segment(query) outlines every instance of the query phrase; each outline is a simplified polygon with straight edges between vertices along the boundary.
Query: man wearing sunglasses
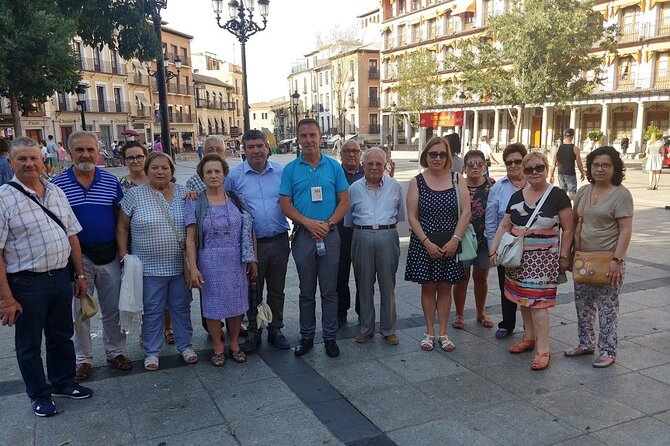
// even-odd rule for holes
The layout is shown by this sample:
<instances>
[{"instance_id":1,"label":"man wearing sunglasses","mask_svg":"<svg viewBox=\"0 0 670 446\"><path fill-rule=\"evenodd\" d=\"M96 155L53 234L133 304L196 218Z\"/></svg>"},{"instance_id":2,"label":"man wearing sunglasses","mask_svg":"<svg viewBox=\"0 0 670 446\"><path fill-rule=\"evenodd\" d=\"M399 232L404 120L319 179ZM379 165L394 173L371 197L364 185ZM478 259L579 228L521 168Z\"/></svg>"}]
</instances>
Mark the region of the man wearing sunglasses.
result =
<instances>
[{"instance_id":1,"label":"man wearing sunglasses","mask_svg":"<svg viewBox=\"0 0 670 446\"><path fill-rule=\"evenodd\" d=\"M555 172L558 166L558 175L559 187L565 191L572 201L577 191L577 180L575 168L575 162L581 174L581 181L585 180L585 173L579 149L573 142L575 133L574 129L570 128L565 131L563 142L558 148L555 153L549 181L553 185Z\"/></svg>"}]
</instances>

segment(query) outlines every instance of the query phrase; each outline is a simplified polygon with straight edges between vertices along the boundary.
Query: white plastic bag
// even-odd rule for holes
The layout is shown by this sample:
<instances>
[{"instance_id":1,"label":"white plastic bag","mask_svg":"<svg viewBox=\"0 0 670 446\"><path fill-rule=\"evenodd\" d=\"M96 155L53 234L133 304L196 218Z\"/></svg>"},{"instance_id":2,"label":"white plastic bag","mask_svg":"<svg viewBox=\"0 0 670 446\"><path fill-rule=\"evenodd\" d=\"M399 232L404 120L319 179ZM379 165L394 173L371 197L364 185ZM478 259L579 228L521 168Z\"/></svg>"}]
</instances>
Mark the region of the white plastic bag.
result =
<instances>
[{"instance_id":1,"label":"white plastic bag","mask_svg":"<svg viewBox=\"0 0 670 446\"><path fill-rule=\"evenodd\" d=\"M121 282L121 288L119 298L119 317L121 330L125 333L136 333L138 336L141 330L143 310L143 266L139 258L133 255L125 255L123 262L123 272Z\"/></svg>"}]
</instances>

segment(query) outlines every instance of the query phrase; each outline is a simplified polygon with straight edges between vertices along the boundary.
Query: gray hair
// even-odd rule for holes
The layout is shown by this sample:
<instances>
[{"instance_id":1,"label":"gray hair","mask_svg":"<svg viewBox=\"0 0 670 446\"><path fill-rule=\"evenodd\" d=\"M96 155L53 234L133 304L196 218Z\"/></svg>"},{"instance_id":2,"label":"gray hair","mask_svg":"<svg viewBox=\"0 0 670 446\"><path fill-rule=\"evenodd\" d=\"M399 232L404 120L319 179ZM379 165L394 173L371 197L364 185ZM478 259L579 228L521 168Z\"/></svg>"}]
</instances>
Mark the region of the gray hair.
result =
<instances>
[{"instance_id":1,"label":"gray hair","mask_svg":"<svg viewBox=\"0 0 670 446\"><path fill-rule=\"evenodd\" d=\"M347 146L349 145L353 145L360 150L360 145L353 139L349 139L343 143L340 149L340 151L344 151Z\"/></svg>"},{"instance_id":2,"label":"gray hair","mask_svg":"<svg viewBox=\"0 0 670 446\"><path fill-rule=\"evenodd\" d=\"M225 148L225 140L223 136L221 135L209 135L205 140L203 145L203 149L207 147L209 143L216 142L220 142L223 147Z\"/></svg>"},{"instance_id":3,"label":"gray hair","mask_svg":"<svg viewBox=\"0 0 670 446\"><path fill-rule=\"evenodd\" d=\"M68 145L68 151L70 150L75 140L85 137L91 138L95 141L97 150L100 148L97 136L95 133L81 130L83 131L78 131L74 132L69 135L68 140L67 147Z\"/></svg>"},{"instance_id":4,"label":"gray hair","mask_svg":"<svg viewBox=\"0 0 670 446\"><path fill-rule=\"evenodd\" d=\"M35 148L40 148L37 142L31 138L23 136L13 139L9 145L9 150L10 154L16 148L22 147Z\"/></svg>"},{"instance_id":5,"label":"gray hair","mask_svg":"<svg viewBox=\"0 0 670 446\"><path fill-rule=\"evenodd\" d=\"M386 156L386 152L382 149L378 147L371 147L363 152L362 159L362 164L366 163L371 153L377 153L383 155L384 161L385 164L387 160Z\"/></svg>"}]
</instances>

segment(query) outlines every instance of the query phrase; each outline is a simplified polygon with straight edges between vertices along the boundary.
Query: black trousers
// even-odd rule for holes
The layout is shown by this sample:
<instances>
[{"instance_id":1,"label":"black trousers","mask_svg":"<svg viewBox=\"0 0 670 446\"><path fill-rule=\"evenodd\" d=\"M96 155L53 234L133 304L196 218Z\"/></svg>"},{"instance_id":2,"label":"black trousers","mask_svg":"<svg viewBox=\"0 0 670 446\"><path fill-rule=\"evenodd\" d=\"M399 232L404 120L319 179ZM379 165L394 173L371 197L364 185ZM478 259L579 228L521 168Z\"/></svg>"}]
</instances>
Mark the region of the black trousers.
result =
<instances>
[{"instance_id":1,"label":"black trousers","mask_svg":"<svg viewBox=\"0 0 670 446\"><path fill-rule=\"evenodd\" d=\"M516 321L517 304L511 301L504 296L505 267L499 266L497 267L499 284L501 295L502 318L497 327L512 331L515 329Z\"/></svg>"},{"instance_id":2,"label":"black trousers","mask_svg":"<svg viewBox=\"0 0 670 446\"><path fill-rule=\"evenodd\" d=\"M340 253L337 279L338 311L338 319L346 317L347 313L351 306L351 294L349 286L349 282L351 267L351 249L353 229L342 225L338 225L340 237ZM360 315L360 304L358 288L358 283L356 280L355 307L356 314Z\"/></svg>"}]
</instances>

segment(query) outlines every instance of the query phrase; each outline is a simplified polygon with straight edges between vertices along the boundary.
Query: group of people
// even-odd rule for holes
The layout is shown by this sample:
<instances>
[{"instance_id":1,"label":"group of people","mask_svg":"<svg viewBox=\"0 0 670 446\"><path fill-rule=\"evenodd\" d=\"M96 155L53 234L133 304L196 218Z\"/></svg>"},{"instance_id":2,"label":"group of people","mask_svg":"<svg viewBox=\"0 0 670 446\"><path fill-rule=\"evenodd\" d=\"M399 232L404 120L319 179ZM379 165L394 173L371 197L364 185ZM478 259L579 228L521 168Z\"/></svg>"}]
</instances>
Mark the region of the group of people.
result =
<instances>
[{"instance_id":1,"label":"group of people","mask_svg":"<svg viewBox=\"0 0 670 446\"><path fill-rule=\"evenodd\" d=\"M485 314L489 267L497 265L496 248L504 232L520 233L540 200L538 218L525 231L523 262L519 268L498 268L504 314L495 337L509 337L516 328L516 306L520 305L525 327L524 339L510 347L510 352L537 351L530 367L543 370L550 362L548 308L554 305L559 273L568 269L575 217L567 194L547 183L549 162L539 151L528 154L522 144L511 144L501 154L508 174L497 182L486 177L486 155L479 150L469 151L463 159L465 177L452 165L452 137L430 139L419 156L425 170L411 180L405 200L400 183L388 174L386 152L374 147L363 151L354 139L341 146L342 164L320 153L320 127L314 119L304 119L296 126L302 155L285 166L269 160L269 145L264 133L253 129L242 137L246 160L231 170L226 161L226 148L222 136L207 137L196 173L183 186L174 182L175 166L171 158L162 152L149 153L140 143L128 142L120 151L129 174L119 180L94 164L100 152L95 134L81 131L71 134L68 143L73 166L48 183L42 176L44 165L36 141L23 137L12 141L8 158L14 173L11 184L0 186L0 249L0 315L3 325L15 325L17 359L35 415L48 416L57 412L52 396L88 398L93 391L78 384L91 376L93 355L89 320L74 332L72 320L80 311L79 299L96 291L102 320L104 349L108 364L120 371L132 369L133 363L124 355L126 335L119 326L119 293L124 264L139 259L143 278L141 338L145 370L158 370L163 343L174 343L186 364L199 361L192 347L191 306L194 288L199 289L202 324L213 340L212 365L222 367L228 358L243 364L262 340L263 325L267 324L267 342L283 350L291 347L283 331L284 291L289 255L293 255L299 279L300 340L293 350L298 357L313 349L316 330L316 292L318 283L321 300L321 324L326 356L338 357L337 329L347 323L353 293L359 322L358 344L370 341L375 336L375 282L379 289L379 332L388 345L397 345L396 276L401 252L397 225L407 218L411 231L405 279L419 283L427 331L419 347L432 351L436 340L434 320L438 314L437 343L447 353L455 348L446 331L453 293L457 312L451 326L462 329L468 279L473 278L478 322L490 329L495 323ZM575 196L575 208L582 219L582 250L612 250L611 283L605 286L575 285L580 342L567 356L595 352L595 308L601 313L596 366L609 366L616 356L616 316L625 255L632 231L632 196L622 185L624 166L616 150L603 146L587 156L587 185ZM473 260L460 261L460 243L471 223L476 235L477 255ZM44 375L40 352L43 332L46 338L48 382ZM356 293L350 291L349 276L353 266ZM241 325L246 312L248 327Z\"/></svg>"}]
</instances>

